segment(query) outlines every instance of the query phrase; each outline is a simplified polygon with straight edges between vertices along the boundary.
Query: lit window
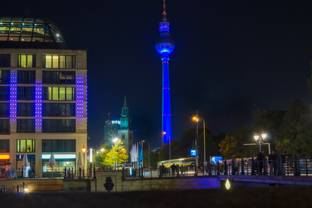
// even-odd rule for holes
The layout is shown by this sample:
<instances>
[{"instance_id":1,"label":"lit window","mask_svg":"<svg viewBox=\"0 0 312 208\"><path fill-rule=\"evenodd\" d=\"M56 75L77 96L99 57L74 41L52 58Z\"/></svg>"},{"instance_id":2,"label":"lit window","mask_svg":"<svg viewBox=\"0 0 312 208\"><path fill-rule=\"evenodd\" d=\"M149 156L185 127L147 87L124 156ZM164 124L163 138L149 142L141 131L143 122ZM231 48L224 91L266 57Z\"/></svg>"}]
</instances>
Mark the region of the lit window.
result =
<instances>
[{"instance_id":1,"label":"lit window","mask_svg":"<svg viewBox=\"0 0 312 208\"><path fill-rule=\"evenodd\" d=\"M68 101L69 100L73 100L73 88L68 87L67 89L66 87L66 100Z\"/></svg>"},{"instance_id":2,"label":"lit window","mask_svg":"<svg viewBox=\"0 0 312 208\"><path fill-rule=\"evenodd\" d=\"M65 63L65 56L60 56L60 64L59 68L66 68Z\"/></svg>"},{"instance_id":3,"label":"lit window","mask_svg":"<svg viewBox=\"0 0 312 208\"><path fill-rule=\"evenodd\" d=\"M46 100L61 101L70 101L74 100L74 88L72 87L48 87L44 89L45 93L45 98Z\"/></svg>"},{"instance_id":4,"label":"lit window","mask_svg":"<svg viewBox=\"0 0 312 208\"><path fill-rule=\"evenodd\" d=\"M52 98L52 100L59 100L59 96L58 87L53 87Z\"/></svg>"},{"instance_id":5,"label":"lit window","mask_svg":"<svg viewBox=\"0 0 312 208\"><path fill-rule=\"evenodd\" d=\"M18 57L18 67L23 68L30 68L34 67L34 56L29 54L28 55L26 54L19 54Z\"/></svg>"},{"instance_id":6,"label":"lit window","mask_svg":"<svg viewBox=\"0 0 312 208\"><path fill-rule=\"evenodd\" d=\"M52 56L50 55L46 55L45 60L46 68L52 68Z\"/></svg>"},{"instance_id":7,"label":"lit window","mask_svg":"<svg viewBox=\"0 0 312 208\"><path fill-rule=\"evenodd\" d=\"M59 93L59 100L65 100L65 94L66 96L65 89L64 87L60 87L59 90L60 88Z\"/></svg>"},{"instance_id":8,"label":"lit window","mask_svg":"<svg viewBox=\"0 0 312 208\"><path fill-rule=\"evenodd\" d=\"M16 141L17 153L31 153L35 152L35 141L32 139L19 139L17 140Z\"/></svg>"},{"instance_id":9,"label":"lit window","mask_svg":"<svg viewBox=\"0 0 312 208\"><path fill-rule=\"evenodd\" d=\"M52 56L52 68L59 68L59 56Z\"/></svg>"},{"instance_id":10,"label":"lit window","mask_svg":"<svg viewBox=\"0 0 312 208\"><path fill-rule=\"evenodd\" d=\"M27 55L27 68L32 68L33 66L33 55Z\"/></svg>"},{"instance_id":11,"label":"lit window","mask_svg":"<svg viewBox=\"0 0 312 208\"><path fill-rule=\"evenodd\" d=\"M75 56L69 55L46 55L45 58L46 68L56 68L54 69L61 68L67 68L69 69L74 68L75 64L74 66L75 60Z\"/></svg>"}]
</instances>

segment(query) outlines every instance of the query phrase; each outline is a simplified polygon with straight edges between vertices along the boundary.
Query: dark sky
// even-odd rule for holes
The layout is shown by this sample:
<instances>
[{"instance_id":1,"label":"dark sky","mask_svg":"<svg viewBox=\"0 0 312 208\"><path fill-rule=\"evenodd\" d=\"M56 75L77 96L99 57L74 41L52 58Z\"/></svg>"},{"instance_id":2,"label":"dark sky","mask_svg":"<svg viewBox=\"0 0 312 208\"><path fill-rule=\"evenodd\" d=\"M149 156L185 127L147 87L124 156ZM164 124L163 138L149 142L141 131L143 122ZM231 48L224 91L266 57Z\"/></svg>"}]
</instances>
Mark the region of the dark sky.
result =
<instances>
[{"instance_id":1,"label":"dark sky","mask_svg":"<svg viewBox=\"0 0 312 208\"><path fill-rule=\"evenodd\" d=\"M190 115L197 110L206 118L209 128L215 132L232 130L248 123L251 118L251 112L257 108L284 109L294 99L310 100L306 81L309 73L309 64L312 54L312 5L301 1L268 1L180 0L169 0L169 17L172 27L172 32L176 45L176 51L172 59L171 72L171 81L174 136L178 137L184 129L190 127ZM91 144L96 144L103 137L103 124L108 112L114 115L119 115L124 95L128 98L133 128L137 138L150 139L155 145L160 143L161 113L161 67L159 58L154 49L154 44L158 37L157 29L161 11L161 0L140 0L62 1L20 1L1 1L0 13L4 16L31 16L51 19L59 26L69 46L88 50L89 99L89 134L91 138Z\"/></svg>"}]
</instances>

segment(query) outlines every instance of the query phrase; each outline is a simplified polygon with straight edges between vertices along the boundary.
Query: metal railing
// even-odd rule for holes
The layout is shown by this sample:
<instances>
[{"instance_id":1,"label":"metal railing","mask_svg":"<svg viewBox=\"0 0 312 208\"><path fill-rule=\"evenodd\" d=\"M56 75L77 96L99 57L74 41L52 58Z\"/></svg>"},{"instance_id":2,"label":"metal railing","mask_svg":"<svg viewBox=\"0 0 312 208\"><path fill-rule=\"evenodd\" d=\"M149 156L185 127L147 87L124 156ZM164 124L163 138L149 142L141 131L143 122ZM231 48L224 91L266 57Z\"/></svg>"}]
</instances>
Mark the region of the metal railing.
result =
<instances>
[{"instance_id":1,"label":"metal railing","mask_svg":"<svg viewBox=\"0 0 312 208\"><path fill-rule=\"evenodd\" d=\"M266 156L261 159L257 159L256 157L244 158L239 158L231 159L220 161L215 164L208 163L207 168L204 175L203 165L199 166L198 170L195 169L195 166L183 167L175 166L168 168L160 167L154 170L148 169L133 170L134 174L130 174L124 170L123 173L123 179L144 178L178 177L211 176L227 175L232 176L236 175L253 176L312 176L312 157L300 157L302 158L287 156L279 156L273 159Z\"/></svg>"}]
</instances>

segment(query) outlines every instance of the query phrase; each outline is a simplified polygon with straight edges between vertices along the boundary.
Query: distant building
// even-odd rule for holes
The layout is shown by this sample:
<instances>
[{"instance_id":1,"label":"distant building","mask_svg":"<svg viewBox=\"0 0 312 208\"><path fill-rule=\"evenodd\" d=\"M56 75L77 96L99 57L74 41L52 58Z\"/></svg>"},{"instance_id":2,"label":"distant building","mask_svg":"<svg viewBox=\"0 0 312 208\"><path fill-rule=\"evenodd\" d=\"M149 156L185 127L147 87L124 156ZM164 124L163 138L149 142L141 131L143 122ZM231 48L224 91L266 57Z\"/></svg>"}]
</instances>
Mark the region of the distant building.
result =
<instances>
[{"instance_id":1,"label":"distant building","mask_svg":"<svg viewBox=\"0 0 312 208\"><path fill-rule=\"evenodd\" d=\"M125 145L128 151L129 152L131 144L132 144L132 132L129 127L129 113L126 99L125 97L123 106L121 110L120 118L118 119L113 119L109 118L105 121L104 130L104 144L110 146L114 145L113 144L112 140L115 138L119 138Z\"/></svg>"}]
</instances>

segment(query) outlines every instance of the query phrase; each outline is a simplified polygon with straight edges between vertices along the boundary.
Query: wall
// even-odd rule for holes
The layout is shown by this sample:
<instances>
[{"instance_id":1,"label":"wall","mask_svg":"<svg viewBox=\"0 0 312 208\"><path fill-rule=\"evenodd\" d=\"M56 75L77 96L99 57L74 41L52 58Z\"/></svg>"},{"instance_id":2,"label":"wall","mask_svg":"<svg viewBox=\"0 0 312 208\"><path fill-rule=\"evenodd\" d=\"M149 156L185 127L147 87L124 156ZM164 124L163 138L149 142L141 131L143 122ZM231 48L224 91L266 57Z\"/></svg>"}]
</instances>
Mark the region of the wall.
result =
<instances>
[{"instance_id":1,"label":"wall","mask_svg":"<svg viewBox=\"0 0 312 208\"><path fill-rule=\"evenodd\" d=\"M97 172L96 175L97 179L91 182L91 192L101 192L105 191L104 185L106 177L112 177L114 185L113 191L116 192L141 191L164 190L179 190L200 189L209 189L220 188L221 184L219 179L215 177L204 177L172 178L156 178L140 180L141 179L135 180L128 180L122 181L120 173L116 174L111 172Z\"/></svg>"}]
</instances>

